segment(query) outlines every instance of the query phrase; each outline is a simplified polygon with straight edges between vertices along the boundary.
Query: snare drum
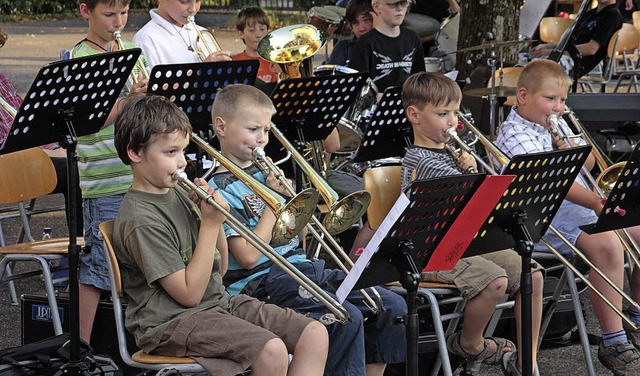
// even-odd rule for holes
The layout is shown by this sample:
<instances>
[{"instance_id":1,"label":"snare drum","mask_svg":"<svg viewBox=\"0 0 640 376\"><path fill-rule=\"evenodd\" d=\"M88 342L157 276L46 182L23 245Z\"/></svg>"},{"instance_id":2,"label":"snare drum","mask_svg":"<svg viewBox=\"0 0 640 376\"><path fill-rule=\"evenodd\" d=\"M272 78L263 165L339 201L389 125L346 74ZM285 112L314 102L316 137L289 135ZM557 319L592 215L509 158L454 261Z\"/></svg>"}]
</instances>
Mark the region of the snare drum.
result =
<instances>
[{"instance_id":1,"label":"snare drum","mask_svg":"<svg viewBox=\"0 0 640 376\"><path fill-rule=\"evenodd\" d=\"M340 15L329 9L325 7L315 6L310 9L308 13L308 23L314 25L319 29L325 32L328 39L332 38L334 32L340 23L342 19Z\"/></svg>"},{"instance_id":2,"label":"snare drum","mask_svg":"<svg viewBox=\"0 0 640 376\"><path fill-rule=\"evenodd\" d=\"M449 68L450 67L444 67L446 71L453 69L456 63L456 54L452 53L457 50L460 17L458 13L455 13L443 21L439 31L436 37L436 41L439 49L450 57L453 67Z\"/></svg>"},{"instance_id":3,"label":"snare drum","mask_svg":"<svg viewBox=\"0 0 640 376\"><path fill-rule=\"evenodd\" d=\"M341 118L337 126L340 137L340 147L337 152L352 152L358 149L363 139L366 126L374 111L376 106L378 90L372 80L367 80L367 84L364 86L356 99ZM323 65L314 68L314 75L319 76L326 76L340 74L358 73L358 71L344 66L336 65Z\"/></svg>"},{"instance_id":4,"label":"snare drum","mask_svg":"<svg viewBox=\"0 0 640 376\"><path fill-rule=\"evenodd\" d=\"M425 71L428 72L443 72L443 62L441 58L431 57L426 57L424 58L425 66Z\"/></svg>"}]
</instances>

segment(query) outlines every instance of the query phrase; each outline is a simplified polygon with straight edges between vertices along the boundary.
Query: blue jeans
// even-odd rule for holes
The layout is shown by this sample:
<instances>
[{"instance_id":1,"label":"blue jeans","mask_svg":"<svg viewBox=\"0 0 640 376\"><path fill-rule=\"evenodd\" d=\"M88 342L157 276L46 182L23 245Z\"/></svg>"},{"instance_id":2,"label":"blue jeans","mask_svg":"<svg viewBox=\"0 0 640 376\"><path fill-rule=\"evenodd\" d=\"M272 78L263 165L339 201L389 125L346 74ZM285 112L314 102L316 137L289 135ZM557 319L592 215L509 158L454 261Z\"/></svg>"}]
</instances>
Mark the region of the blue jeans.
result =
<instances>
[{"instance_id":1,"label":"blue jeans","mask_svg":"<svg viewBox=\"0 0 640 376\"><path fill-rule=\"evenodd\" d=\"M365 375L365 364L382 363L392 364L405 361L406 353L405 329L403 325L393 325L393 318L407 314L407 307L403 297L383 288L376 288L383 300L384 310L377 315L373 315L368 307L364 304L362 295L357 291L351 293L343 304L350 316L350 321L344 324L336 322L333 315L323 304L318 302L295 281L278 267L273 266L253 295L266 302L289 308L324 323L329 333L329 351L324 375ZM294 264L298 269L334 298L335 289L330 283L344 279L345 275L341 270L325 270L323 259L311 262Z\"/></svg>"},{"instance_id":2,"label":"blue jeans","mask_svg":"<svg viewBox=\"0 0 640 376\"><path fill-rule=\"evenodd\" d=\"M115 219L124 196L124 194L97 198L88 198L83 200L83 209L84 237L86 246L90 246L90 252L81 252L79 267L79 281L81 284L90 285L102 290L109 290L110 287L108 271L103 249L103 237L99 230L99 225L103 222Z\"/></svg>"}]
</instances>

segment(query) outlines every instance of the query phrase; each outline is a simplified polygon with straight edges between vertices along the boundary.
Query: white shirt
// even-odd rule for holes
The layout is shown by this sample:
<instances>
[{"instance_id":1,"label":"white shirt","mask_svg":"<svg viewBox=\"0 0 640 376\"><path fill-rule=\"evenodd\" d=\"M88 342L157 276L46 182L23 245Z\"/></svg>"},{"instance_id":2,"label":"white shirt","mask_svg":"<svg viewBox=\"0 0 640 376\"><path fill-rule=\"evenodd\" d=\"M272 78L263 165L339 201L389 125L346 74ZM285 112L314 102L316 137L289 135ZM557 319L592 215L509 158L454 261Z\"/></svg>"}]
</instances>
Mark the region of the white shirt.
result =
<instances>
[{"instance_id":1,"label":"white shirt","mask_svg":"<svg viewBox=\"0 0 640 376\"><path fill-rule=\"evenodd\" d=\"M169 64L190 63L199 62L196 49L197 32L190 23L180 27L176 26L163 18L157 13L157 8L150 10L151 20L134 35L133 40L143 51L147 60L149 67L152 68L156 65L161 64ZM205 28L198 26L203 31ZM190 45L193 51L189 50Z\"/></svg>"}]
</instances>

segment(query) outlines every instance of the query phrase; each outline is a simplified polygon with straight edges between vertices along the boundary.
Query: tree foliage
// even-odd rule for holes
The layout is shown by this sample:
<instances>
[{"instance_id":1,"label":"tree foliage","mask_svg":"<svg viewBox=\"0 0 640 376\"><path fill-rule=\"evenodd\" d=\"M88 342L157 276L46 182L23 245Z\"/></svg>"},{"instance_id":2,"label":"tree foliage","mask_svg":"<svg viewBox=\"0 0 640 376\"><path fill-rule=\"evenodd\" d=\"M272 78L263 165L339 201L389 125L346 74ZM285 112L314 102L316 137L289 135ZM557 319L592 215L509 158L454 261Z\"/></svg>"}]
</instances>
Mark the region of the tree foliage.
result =
<instances>
[{"instance_id":1,"label":"tree foliage","mask_svg":"<svg viewBox=\"0 0 640 376\"><path fill-rule=\"evenodd\" d=\"M460 15L460 25L465 25L459 29L458 49L476 46L487 42L487 36L489 32L493 34L496 42L517 40L519 36L519 15L523 0L475 0L473 1L462 1ZM460 72L460 77L468 77L475 66L486 64L490 51L485 48L473 51L457 54L457 68ZM506 62L517 62L517 55L520 45L495 50L496 55L499 59L502 51L502 59Z\"/></svg>"},{"instance_id":2,"label":"tree foliage","mask_svg":"<svg viewBox=\"0 0 640 376\"><path fill-rule=\"evenodd\" d=\"M59 14L77 11L78 7L78 0L0 0L0 12L5 15L14 15L18 14L27 15L50 14ZM130 9L147 9L150 5L150 0L132 0L130 4Z\"/></svg>"}]
</instances>

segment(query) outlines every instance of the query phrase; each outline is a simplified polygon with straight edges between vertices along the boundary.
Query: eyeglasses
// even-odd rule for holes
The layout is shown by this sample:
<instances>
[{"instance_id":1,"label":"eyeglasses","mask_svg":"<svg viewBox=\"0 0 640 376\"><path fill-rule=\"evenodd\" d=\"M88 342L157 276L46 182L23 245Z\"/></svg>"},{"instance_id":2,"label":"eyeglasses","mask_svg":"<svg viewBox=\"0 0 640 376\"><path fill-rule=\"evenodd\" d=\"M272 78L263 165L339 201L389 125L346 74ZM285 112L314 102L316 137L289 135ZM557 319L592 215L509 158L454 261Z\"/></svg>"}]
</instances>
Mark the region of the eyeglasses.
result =
<instances>
[{"instance_id":1,"label":"eyeglasses","mask_svg":"<svg viewBox=\"0 0 640 376\"><path fill-rule=\"evenodd\" d=\"M382 1L383 2L380 2L385 4L390 8L397 10L401 10L407 8L411 5L412 1L410 0L402 0L395 2L391 3Z\"/></svg>"}]
</instances>

